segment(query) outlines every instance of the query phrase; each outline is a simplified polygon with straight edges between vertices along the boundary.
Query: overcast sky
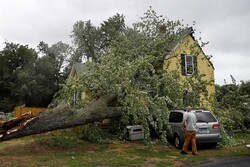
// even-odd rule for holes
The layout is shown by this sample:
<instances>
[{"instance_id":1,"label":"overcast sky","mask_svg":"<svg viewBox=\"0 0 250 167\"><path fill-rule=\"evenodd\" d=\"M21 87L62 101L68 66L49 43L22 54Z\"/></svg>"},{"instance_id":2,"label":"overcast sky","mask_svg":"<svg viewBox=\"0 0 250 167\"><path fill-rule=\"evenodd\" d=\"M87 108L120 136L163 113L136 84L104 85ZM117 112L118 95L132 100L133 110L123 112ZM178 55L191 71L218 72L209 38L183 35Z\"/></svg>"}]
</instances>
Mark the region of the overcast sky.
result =
<instances>
[{"instance_id":1,"label":"overcast sky","mask_svg":"<svg viewBox=\"0 0 250 167\"><path fill-rule=\"evenodd\" d=\"M247 81L250 80L250 0L0 0L0 49L2 50L5 41L28 45L35 49L41 40L51 45L61 41L65 43L71 44L71 40L69 36L73 28L73 24L80 20L85 21L90 20L94 25L98 26L102 21L106 20L117 13L125 15L126 24L130 26L134 22L139 21L139 17L148 10L150 5L156 11L158 15L162 15L172 20L183 20L184 24L192 25L195 20L196 37L201 37L204 42L209 41L209 44L203 49L205 54L213 56L212 61L215 68L215 82L218 84L224 84L225 79L227 83L231 83L230 74L234 77L239 84L241 80Z\"/></svg>"}]
</instances>

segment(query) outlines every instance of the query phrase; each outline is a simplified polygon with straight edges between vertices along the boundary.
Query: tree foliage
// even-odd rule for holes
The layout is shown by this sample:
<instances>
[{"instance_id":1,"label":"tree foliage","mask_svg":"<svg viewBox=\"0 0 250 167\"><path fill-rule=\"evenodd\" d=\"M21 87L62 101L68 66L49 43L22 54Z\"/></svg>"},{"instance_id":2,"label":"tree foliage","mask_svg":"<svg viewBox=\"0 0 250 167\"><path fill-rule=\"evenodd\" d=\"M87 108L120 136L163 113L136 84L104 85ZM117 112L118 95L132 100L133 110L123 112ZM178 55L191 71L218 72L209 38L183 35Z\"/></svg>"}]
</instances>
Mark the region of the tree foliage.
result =
<instances>
[{"instance_id":1,"label":"tree foliage","mask_svg":"<svg viewBox=\"0 0 250 167\"><path fill-rule=\"evenodd\" d=\"M41 41L38 46L39 51L43 56L44 57L48 57L48 58L51 63L53 63L53 67L55 71L53 71L53 72L57 79L57 84L59 84L63 82L68 76L69 72L69 68L67 68L71 65L70 62L70 57L72 53L72 47L68 44L66 44L62 42L61 41L56 43L51 46L42 41Z\"/></svg>"},{"instance_id":2,"label":"tree foliage","mask_svg":"<svg viewBox=\"0 0 250 167\"><path fill-rule=\"evenodd\" d=\"M73 39L73 43L75 47L75 51L73 56L72 59L78 62L81 62L83 58L87 57L87 60L91 60L96 61L105 53L105 49L109 46L112 40L114 39L125 29L124 16L119 14L117 14L112 17L111 17L106 21L104 21L101 25L101 27L97 27L92 24L90 20L86 21L79 21L74 24L73 29L71 36Z\"/></svg>"},{"instance_id":3,"label":"tree foliage","mask_svg":"<svg viewBox=\"0 0 250 167\"><path fill-rule=\"evenodd\" d=\"M31 70L33 66L33 62L37 59L37 55L34 49L31 49L27 46L11 43L6 42L5 44L5 48L0 53L0 59L1 65L0 69L1 77L0 85L1 89L0 94L1 98L0 102L1 104L0 106L2 111L11 111L12 108L18 103L22 101L22 92L25 88L20 85L21 82L24 77L30 77ZM29 93L27 92L26 96Z\"/></svg>"}]
</instances>

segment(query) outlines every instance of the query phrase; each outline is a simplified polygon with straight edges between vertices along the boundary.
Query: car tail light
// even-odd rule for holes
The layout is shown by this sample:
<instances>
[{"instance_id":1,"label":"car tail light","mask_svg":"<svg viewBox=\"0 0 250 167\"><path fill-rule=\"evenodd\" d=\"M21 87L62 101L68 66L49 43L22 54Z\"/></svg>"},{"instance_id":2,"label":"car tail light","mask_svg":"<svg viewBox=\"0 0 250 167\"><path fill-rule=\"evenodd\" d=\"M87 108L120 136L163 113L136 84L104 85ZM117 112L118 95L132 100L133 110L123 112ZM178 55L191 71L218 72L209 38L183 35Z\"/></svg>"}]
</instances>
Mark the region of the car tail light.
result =
<instances>
[{"instance_id":1,"label":"car tail light","mask_svg":"<svg viewBox=\"0 0 250 167\"><path fill-rule=\"evenodd\" d=\"M218 129L220 126L220 124L213 124L213 126L212 127L216 129Z\"/></svg>"}]
</instances>

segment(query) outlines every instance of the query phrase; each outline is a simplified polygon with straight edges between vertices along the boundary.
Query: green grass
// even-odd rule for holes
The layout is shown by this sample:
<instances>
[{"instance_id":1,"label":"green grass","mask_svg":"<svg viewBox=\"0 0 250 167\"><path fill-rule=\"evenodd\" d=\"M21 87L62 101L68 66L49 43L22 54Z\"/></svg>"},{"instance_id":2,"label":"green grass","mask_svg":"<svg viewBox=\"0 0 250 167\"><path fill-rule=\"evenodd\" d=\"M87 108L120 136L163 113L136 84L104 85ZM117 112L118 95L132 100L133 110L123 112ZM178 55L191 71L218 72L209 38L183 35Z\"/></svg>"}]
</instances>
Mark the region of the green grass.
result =
<instances>
[{"instance_id":1,"label":"green grass","mask_svg":"<svg viewBox=\"0 0 250 167\"><path fill-rule=\"evenodd\" d=\"M112 166L123 166L136 165L136 166L144 164L144 160L136 159L131 159L130 157L117 154L116 155L108 153L108 152L98 150L100 151L95 152L87 153L78 152L64 153L57 154L49 158L50 159L43 157L37 157L36 160L33 165L36 166L75 166L73 167L82 166L107 166L105 165Z\"/></svg>"},{"instance_id":2,"label":"green grass","mask_svg":"<svg viewBox=\"0 0 250 167\"><path fill-rule=\"evenodd\" d=\"M245 146L247 142L250 142L250 134L238 134L234 136L238 143L238 145L233 147L218 147L213 149L207 148L198 149L200 155L196 156L191 155L191 150L188 155L184 155L180 154L178 149L173 146L163 146L159 144L154 144L152 150L149 150L147 146L144 145L142 141L124 141L109 143L96 144L74 138L76 137L60 136L61 137L55 136L39 136L26 138L19 140L13 140L1 143L0 144L0 161L11 164L8 166L16 166L15 162L18 162L20 166L30 166L28 167L43 166L55 167L57 166L76 167L87 166L91 167L98 166L107 166L111 167L118 166L152 166L156 167L171 166L177 166L195 164L199 164L205 161L217 160L219 159L250 156L250 149ZM40 148L38 149L34 151L34 148Z\"/></svg>"}]
</instances>

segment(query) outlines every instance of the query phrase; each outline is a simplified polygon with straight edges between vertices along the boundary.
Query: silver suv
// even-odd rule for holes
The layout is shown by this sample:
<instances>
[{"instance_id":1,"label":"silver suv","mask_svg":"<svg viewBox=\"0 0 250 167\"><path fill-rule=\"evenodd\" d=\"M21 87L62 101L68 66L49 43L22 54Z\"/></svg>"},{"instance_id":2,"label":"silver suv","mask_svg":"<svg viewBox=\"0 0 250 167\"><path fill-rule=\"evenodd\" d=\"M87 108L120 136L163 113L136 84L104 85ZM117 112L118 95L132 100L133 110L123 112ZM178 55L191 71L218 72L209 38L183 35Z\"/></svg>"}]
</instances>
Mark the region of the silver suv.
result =
<instances>
[{"instance_id":1,"label":"silver suv","mask_svg":"<svg viewBox=\"0 0 250 167\"><path fill-rule=\"evenodd\" d=\"M222 141L222 137L220 133L220 125L218 121L211 112L202 110L192 110L196 116L197 120L196 127L197 134L196 135L196 143L209 143L214 147L216 146L218 142ZM172 140L177 148L181 148L184 142L185 138L185 133L183 129L182 131L182 126L183 116L185 112L184 110L173 110L172 112L171 110L168 118L167 131L167 137L171 142Z\"/></svg>"}]
</instances>

